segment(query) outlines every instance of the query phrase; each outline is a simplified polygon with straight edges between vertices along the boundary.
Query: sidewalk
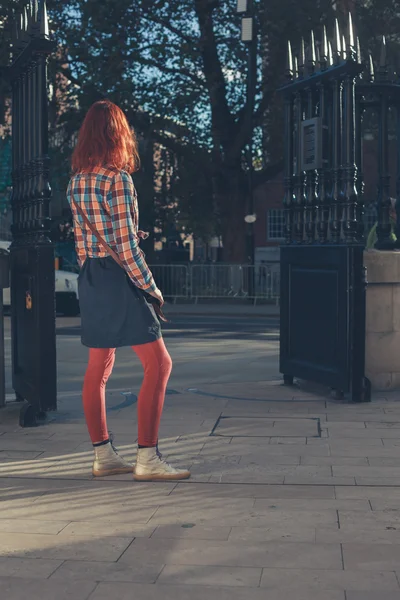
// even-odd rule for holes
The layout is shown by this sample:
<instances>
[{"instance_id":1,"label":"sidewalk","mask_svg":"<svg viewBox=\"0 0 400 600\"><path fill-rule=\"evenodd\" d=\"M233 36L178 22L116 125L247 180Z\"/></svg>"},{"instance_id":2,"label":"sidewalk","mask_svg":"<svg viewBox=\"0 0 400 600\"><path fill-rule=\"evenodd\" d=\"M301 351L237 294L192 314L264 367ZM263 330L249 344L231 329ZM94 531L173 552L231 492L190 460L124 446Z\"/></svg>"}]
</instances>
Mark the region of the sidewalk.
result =
<instances>
[{"instance_id":1,"label":"sidewalk","mask_svg":"<svg viewBox=\"0 0 400 600\"><path fill-rule=\"evenodd\" d=\"M194 477L187 483L137 484L128 475L93 481L90 473L91 451L84 424L79 395L67 391L60 394L59 411L52 422L30 431L17 428L17 406L10 405L0 413L0 575L1 597L8 600L110 600L278 600L400 600L400 404L398 396L377 397L371 405L347 405L295 388L285 388L275 381L248 384L213 384L196 391L175 390L167 395L161 434L161 449L175 463L191 467ZM135 453L135 399L109 393L109 423L122 453L133 461Z\"/></svg>"}]
</instances>

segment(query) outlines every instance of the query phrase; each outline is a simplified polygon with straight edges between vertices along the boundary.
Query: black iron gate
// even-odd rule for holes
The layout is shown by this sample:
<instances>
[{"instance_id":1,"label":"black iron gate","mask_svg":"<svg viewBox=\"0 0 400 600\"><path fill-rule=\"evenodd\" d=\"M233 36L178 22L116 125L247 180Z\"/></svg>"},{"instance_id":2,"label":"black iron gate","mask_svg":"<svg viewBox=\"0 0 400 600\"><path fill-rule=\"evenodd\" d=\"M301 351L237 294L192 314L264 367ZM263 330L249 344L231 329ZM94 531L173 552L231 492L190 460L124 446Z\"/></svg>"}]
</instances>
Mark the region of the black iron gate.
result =
<instances>
[{"instance_id":1,"label":"black iron gate","mask_svg":"<svg viewBox=\"0 0 400 600\"><path fill-rule=\"evenodd\" d=\"M336 22L332 44L328 39L325 28L320 43L316 44L313 33L307 50L303 41L297 57L288 44L287 83L283 90L285 101L285 244L281 249L281 335L280 368L286 383L292 383L295 377L327 385L341 393L351 391L354 401L370 401L370 387L365 375L365 333L366 285L363 261L364 242L363 219L363 187L361 169L361 99L357 89L368 77L362 64L359 44L355 36L350 15L345 37ZM384 200L383 213L387 208Z\"/></svg>"},{"instance_id":2,"label":"black iron gate","mask_svg":"<svg viewBox=\"0 0 400 600\"><path fill-rule=\"evenodd\" d=\"M50 222L49 208L51 193L49 182L47 60L54 47L49 38L49 28L45 0L31 0L18 18L13 28L12 49L12 63L9 69L9 76L12 88L12 182L13 186L11 203L13 215L11 257L12 359L13 386L19 400L26 400L21 410L21 425L32 425L36 423L36 418L47 411L56 409L55 279L53 246L48 236Z\"/></svg>"}]
</instances>

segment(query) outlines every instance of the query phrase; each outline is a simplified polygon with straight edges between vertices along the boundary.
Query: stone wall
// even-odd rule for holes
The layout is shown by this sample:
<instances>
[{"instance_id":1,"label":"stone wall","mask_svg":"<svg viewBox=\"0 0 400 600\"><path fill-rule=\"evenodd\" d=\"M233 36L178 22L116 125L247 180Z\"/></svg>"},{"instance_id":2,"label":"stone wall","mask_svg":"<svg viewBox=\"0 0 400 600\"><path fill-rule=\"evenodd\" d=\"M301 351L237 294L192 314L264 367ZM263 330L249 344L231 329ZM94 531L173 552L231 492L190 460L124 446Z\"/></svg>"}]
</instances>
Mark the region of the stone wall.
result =
<instances>
[{"instance_id":1,"label":"stone wall","mask_svg":"<svg viewBox=\"0 0 400 600\"><path fill-rule=\"evenodd\" d=\"M373 251L365 251L365 265L367 269L367 277L368 281L367 294L366 340L366 375L371 381L373 389L377 391L400 389L400 252Z\"/></svg>"}]
</instances>

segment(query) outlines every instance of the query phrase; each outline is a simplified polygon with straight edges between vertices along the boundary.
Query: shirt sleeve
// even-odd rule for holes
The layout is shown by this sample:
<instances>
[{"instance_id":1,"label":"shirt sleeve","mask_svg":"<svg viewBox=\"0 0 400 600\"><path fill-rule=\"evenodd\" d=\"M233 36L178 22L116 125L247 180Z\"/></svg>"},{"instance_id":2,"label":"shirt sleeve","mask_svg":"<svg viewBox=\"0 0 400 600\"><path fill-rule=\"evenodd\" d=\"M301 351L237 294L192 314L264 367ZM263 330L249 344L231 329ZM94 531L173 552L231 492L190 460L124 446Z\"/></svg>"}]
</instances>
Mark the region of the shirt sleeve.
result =
<instances>
[{"instance_id":1,"label":"shirt sleeve","mask_svg":"<svg viewBox=\"0 0 400 600\"><path fill-rule=\"evenodd\" d=\"M72 198L71 184L69 184L67 192L68 201L69 201L73 217L73 229L75 246L79 267L81 267L86 259L87 255L81 226L79 222L79 219L76 213L76 210L73 205Z\"/></svg>"},{"instance_id":2,"label":"shirt sleeve","mask_svg":"<svg viewBox=\"0 0 400 600\"><path fill-rule=\"evenodd\" d=\"M139 247L137 233L138 209L136 195L133 183L131 178L126 172L119 172L113 179L108 196L108 200L115 244L117 253L124 266L126 271L133 282L137 287L146 291L153 291L157 287L154 281L152 274L147 265L142 252Z\"/></svg>"}]
</instances>

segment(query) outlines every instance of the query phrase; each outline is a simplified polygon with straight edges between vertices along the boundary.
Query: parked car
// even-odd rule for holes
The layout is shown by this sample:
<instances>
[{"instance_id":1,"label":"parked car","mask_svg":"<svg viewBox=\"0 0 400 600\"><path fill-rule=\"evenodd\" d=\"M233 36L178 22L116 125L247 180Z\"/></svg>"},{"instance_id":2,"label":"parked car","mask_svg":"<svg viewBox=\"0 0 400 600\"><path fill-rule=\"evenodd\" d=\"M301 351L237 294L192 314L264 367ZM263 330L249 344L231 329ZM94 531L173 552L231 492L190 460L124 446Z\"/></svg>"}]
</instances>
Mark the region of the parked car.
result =
<instances>
[{"instance_id":1,"label":"parked car","mask_svg":"<svg viewBox=\"0 0 400 600\"><path fill-rule=\"evenodd\" d=\"M57 312L61 313L67 316L75 316L79 314L78 274L60 270L55 270L55 277L56 307ZM3 289L3 303L5 307L10 307L11 303L11 297L10 288ZM8 250L11 243L10 241L0 241L0 248Z\"/></svg>"}]
</instances>

